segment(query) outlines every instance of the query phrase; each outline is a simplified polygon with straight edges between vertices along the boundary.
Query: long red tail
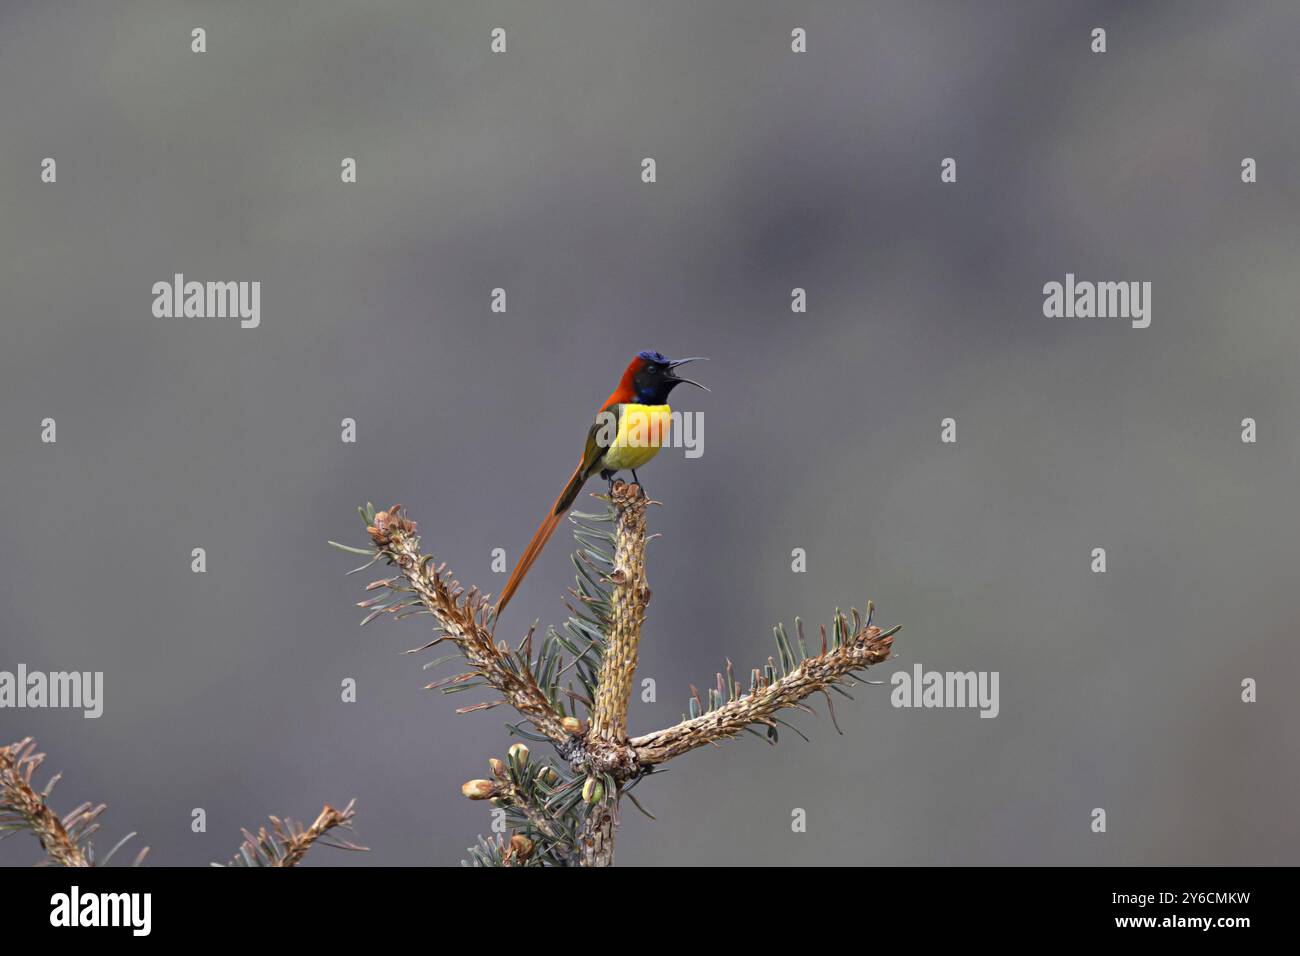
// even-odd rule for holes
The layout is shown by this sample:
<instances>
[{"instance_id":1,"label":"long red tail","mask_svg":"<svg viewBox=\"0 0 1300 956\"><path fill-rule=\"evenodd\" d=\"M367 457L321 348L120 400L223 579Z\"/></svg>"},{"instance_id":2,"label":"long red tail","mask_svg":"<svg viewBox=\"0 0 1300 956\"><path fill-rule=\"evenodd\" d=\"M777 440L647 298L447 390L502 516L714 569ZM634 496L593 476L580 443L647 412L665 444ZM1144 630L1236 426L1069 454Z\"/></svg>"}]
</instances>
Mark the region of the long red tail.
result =
<instances>
[{"instance_id":1,"label":"long red tail","mask_svg":"<svg viewBox=\"0 0 1300 956\"><path fill-rule=\"evenodd\" d=\"M498 619L533 564L539 556L570 507L576 499L587 477L584 473L584 462L580 462L574 473L557 499L551 512L539 527L512 572L497 602L494 616Z\"/></svg>"}]
</instances>

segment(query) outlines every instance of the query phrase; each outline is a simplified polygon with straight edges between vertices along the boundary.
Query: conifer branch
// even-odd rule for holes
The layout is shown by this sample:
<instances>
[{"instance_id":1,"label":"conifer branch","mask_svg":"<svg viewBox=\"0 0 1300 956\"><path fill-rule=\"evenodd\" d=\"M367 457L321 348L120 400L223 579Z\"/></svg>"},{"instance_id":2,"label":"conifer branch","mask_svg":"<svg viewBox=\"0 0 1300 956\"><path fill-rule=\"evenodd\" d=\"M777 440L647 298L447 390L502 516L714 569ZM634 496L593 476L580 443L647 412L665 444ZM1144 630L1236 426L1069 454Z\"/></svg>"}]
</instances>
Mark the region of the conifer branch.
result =
<instances>
[{"instance_id":1,"label":"conifer branch","mask_svg":"<svg viewBox=\"0 0 1300 956\"><path fill-rule=\"evenodd\" d=\"M735 677L730 661L703 698L694 688L688 715L676 725L629 739L627 717L642 626L650 596L645 570L646 508L650 502L638 485L615 481L603 499L611 506L603 512L570 514L579 548L572 558L577 573L569 617L560 628L549 627L535 654L532 627L516 649L496 642L488 625L491 605L475 588L467 592L421 549L414 525L396 505L387 511L360 508L374 547L370 550L335 546L371 558L367 568L382 559L400 569L400 575L373 582L367 589L384 593L359 605L370 612L362 624L382 615L432 614L442 634L411 654L450 640L460 652L428 663L427 668L463 656L471 670L427 685L451 693L487 685L503 698L464 708L459 713L510 703L538 732L507 724L518 736L553 744L566 769L530 764L526 745L514 744L509 761L491 760L492 778L471 780L462 786L464 796L506 808L512 833L477 842L466 866L612 865L621 802L631 789L669 759L746 731L776 743L780 725L794 729L780 714L789 708L812 712L805 699L822 693L834 722L829 690L847 695L861 670L889 659L898 626L886 631L871 623L875 605L868 601L865 621L855 608L847 616L837 609L831 631L821 628L821 650L809 655L801 622L796 618L796 641L792 642L781 625L774 629L777 653L763 668L752 669L747 691ZM579 704L591 722L578 718Z\"/></svg>"},{"instance_id":2,"label":"conifer branch","mask_svg":"<svg viewBox=\"0 0 1300 956\"><path fill-rule=\"evenodd\" d=\"M488 624L489 601L475 587L466 592L449 574L445 563L435 568L432 555L421 554L415 523L403 516L399 504L385 511L374 512L371 505L361 511L375 549L370 564L382 559L398 568L401 576L372 582L366 590L383 590L380 597L361 602L359 606L370 611L362 625L387 612L397 618L424 612L433 616L443 634L412 652L431 648L447 639L453 643L470 666L470 671L427 686L453 692L487 684L499 691L504 697L459 709L459 714L488 709L508 702L546 738L558 743L568 739L578 722L565 723L566 714L540 688L530 660L532 631L516 654L505 644L498 645ZM343 550L358 551L338 544Z\"/></svg>"},{"instance_id":3,"label":"conifer branch","mask_svg":"<svg viewBox=\"0 0 1300 956\"><path fill-rule=\"evenodd\" d=\"M513 832L510 840L488 845L490 851L475 860L481 865L568 865L575 841L571 811L580 795L579 781L567 778L550 764L531 761L529 747L520 742L510 747L506 760L492 758L489 762L493 778L471 780L462 785L462 794L472 800L490 800L493 805L505 809L507 821Z\"/></svg>"},{"instance_id":4,"label":"conifer branch","mask_svg":"<svg viewBox=\"0 0 1300 956\"><path fill-rule=\"evenodd\" d=\"M90 865L78 842L69 834L69 826L75 824L75 818L67 824L47 805L46 799L58 780L57 776L51 780L43 792L39 793L32 787L32 775L44 760L45 754L35 753L35 741L29 737L0 749L0 829L11 831L26 829L36 836L51 863L68 867L86 867ZM82 816L98 816L103 807L88 811L83 810Z\"/></svg>"},{"instance_id":5,"label":"conifer branch","mask_svg":"<svg viewBox=\"0 0 1300 956\"><path fill-rule=\"evenodd\" d=\"M108 854L98 861L90 838L99 828L98 819L107 806L84 803L61 817L50 808L47 801L61 775L56 773L39 792L33 785L33 775L45 760L45 754L36 752L34 738L28 738L0 748L0 832L0 836L6 837L19 830L26 830L36 836L47 857L47 864L68 867L88 867L107 864L117 850L136 834L131 833L117 843ZM134 865L140 865L148 851L146 846L135 858Z\"/></svg>"},{"instance_id":6,"label":"conifer branch","mask_svg":"<svg viewBox=\"0 0 1300 956\"><path fill-rule=\"evenodd\" d=\"M47 863L67 867L106 866L119 849L137 834L131 833L121 840L101 859L97 859L90 837L99 829L98 818L107 807L85 803L61 818L50 808L47 801L60 775L52 777L41 792L36 790L31 780L46 756L36 752L33 738L29 738L0 748L0 832L2 838L20 830L29 831L36 836L47 856ZM343 810L335 810L327 805L311 826L305 828L292 820L270 817L272 829L261 828L256 836L244 830L245 842L229 865L291 867L297 865L315 843L351 850L367 849L339 839L331 832L340 829L351 829L354 813L352 800ZM148 852L147 846L134 857L133 866L139 866Z\"/></svg>"},{"instance_id":7,"label":"conifer branch","mask_svg":"<svg viewBox=\"0 0 1300 956\"><path fill-rule=\"evenodd\" d=\"M733 677L718 675L718 689L710 691L710 700L718 705L705 711L697 694L692 701L692 709L704 711L671 727L630 739L629 744L640 766L654 766L702 746L733 736L756 725L767 726L771 739L776 740L777 715L782 709L800 707L803 699L855 677L855 672L886 660L892 651L893 636L902 626L887 631L862 620L854 608L851 619L836 611L833 646L826 647L826 631L822 629L823 649L819 654L795 662L795 651L784 638L784 629L778 629L778 643L783 662L779 664L770 658L765 672L753 671L750 691L742 695ZM779 667L783 676L773 677ZM804 641L800 627L800 647ZM831 708L829 695L826 707Z\"/></svg>"},{"instance_id":8,"label":"conifer branch","mask_svg":"<svg viewBox=\"0 0 1300 956\"><path fill-rule=\"evenodd\" d=\"M227 866L238 867L266 867L287 868L297 866L314 844L352 851L366 851L368 848L338 838L331 832L340 829L351 830L354 814L354 799L341 811L326 805L313 823L306 828L292 819L270 816L271 830L260 826L257 835L243 829L244 842Z\"/></svg>"}]
</instances>

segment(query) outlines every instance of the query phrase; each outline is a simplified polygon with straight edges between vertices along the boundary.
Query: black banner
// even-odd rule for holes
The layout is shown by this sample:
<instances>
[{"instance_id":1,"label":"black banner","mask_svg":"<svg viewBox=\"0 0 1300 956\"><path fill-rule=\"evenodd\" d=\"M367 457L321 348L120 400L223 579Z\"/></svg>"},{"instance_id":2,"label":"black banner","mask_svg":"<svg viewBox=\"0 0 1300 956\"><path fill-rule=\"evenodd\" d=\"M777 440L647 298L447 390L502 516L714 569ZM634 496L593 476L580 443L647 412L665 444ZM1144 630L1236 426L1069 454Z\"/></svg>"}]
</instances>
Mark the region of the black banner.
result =
<instances>
[{"instance_id":1,"label":"black banner","mask_svg":"<svg viewBox=\"0 0 1300 956\"><path fill-rule=\"evenodd\" d=\"M647 906L659 913L645 931L658 932L664 919L707 911L751 917L765 905L774 921L821 908L831 923L837 910L846 927L924 927L925 938L968 935L975 926L984 940L1039 938L1043 932L1179 940L1200 936L1228 943L1258 929L1277 929L1295 875L1286 869L1192 868L1088 869L839 869L782 877L786 871L676 872L631 869L520 874L463 868L433 872L418 869L305 867L286 872L192 868L0 870L7 934L100 937L132 945L138 941L202 942L218 932L255 940L290 932L294 941L331 943L436 922L441 931L458 925L470 931L503 927L515 918L529 922L553 913L559 926L589 908L589 919L607 919L623 905L628 912L617 920L631 931L644 921Z\"/></svg>"}]
</instances>

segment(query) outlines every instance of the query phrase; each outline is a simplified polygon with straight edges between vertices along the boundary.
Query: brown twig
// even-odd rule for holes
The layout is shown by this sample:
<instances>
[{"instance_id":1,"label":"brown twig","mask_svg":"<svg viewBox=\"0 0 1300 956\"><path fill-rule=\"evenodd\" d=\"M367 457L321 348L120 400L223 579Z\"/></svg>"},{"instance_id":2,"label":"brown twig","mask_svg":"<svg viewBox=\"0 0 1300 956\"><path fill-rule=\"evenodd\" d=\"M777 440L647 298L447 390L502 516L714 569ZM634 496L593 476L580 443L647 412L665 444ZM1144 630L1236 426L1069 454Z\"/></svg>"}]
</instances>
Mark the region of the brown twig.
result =
<instances>
[{"instance_id":1,"label":"brown twig","mask_svg":"<svg viewBox=\"0 0 1300 956\"><path fill-rule=\"evenodd\" d=\"M802 700L827 688L856 671L882 662L890 656L895 629L887 632L876 626L859 623L840 646L805 659L783 677L770 682L760 678L755 690L702 715L652 733L633 738L628 742L640 766L653 766L710 743L734 736L753 724L773 726L775 716L780 710L798 706Z\"/></svg>"},{"instance_id":2,"label":"brown twig","mask_svg":"<svg viewBox=\"0 0 1300 956\"><path fill-rule=\"evenodd\" d=\"M347 841L326 837L336 829L350 829L355 815L353 799L341 811L326 805L313 823L306 829L291 819L282 820L274 816L267 817L272 825L271 831L262 826L255 835L243 829L244 840L231 865L265 866L285 868L297 866L311 847L319 841L323 845L353 851L364 851L369 849Z\"/></svg>"},{"instance_id":3,"label":"brown twig","mask_svg":"<svg viewBox=\"0 0 1300 956\"><path fill-rule=\"evenodd\" d=\"M445 564L433 569L433 556L421 554L415 523L401 514L401 505L394 505L390 510L375 513L374 525L367 529L379 553L398 567L420 603L438 622L444 634L426 647L450 639L459 649L473 670L460 678L480 677L501 692L505 699L465 708L463 712L508 703L534 724L540 733L559 744L570 737L561 716L551 705L528 667L514 668L507 664L508 647L497 644L487 622L490 603L476 588L465 591L448 573ZM392 582L375 582L388 587Z\"/></svg>"},{"instance_id":4,"label":"brown twig","mask_svg":"<svg viewBox=\"0 0 1300 956\"><path fill-rule=\"evenodd\" d=\"M50 862L64 867L89 867L91 862L72 833L87 834L105 806L84 804L62 819L51 809L45 801L58 779L57 775L48 783L43 792L37 792L32 785L32 775L45 759L45 754L35 752L36 743L30 737L0 748L0 830L28 829L37 837Z\"/></svg>"},{"instance_id":5,"label":"brown twig","mask_svg":"<svg viewBox=\"0 0 1300 956\"><path fill-rule=\"evenodd\" d=\"M9 831L24 829L36 835L51 864L70 867L88 867L107 863L115 851L135 834L128 835L101 861L97 861L87 838L98 829L97 817L105 810L105 805L84 804L61 818L49 808L47 800L60 775L55 775L40 793L34 789L31 778L46 756L36 752L34 740L30 737L0 749L0 830ZM342 811L326 806L311 826L305 828L291 820L271 816L272 829L261 828L256 836L244 830L245 841L232 864L295 867L316 842L342 849L363 850L367 848L329 837L331 831L341 828L350 829L354 815L353 800ZM147 847L135 857L134 864L139 866L148 851Z\"/></svg>"}]
</instances>

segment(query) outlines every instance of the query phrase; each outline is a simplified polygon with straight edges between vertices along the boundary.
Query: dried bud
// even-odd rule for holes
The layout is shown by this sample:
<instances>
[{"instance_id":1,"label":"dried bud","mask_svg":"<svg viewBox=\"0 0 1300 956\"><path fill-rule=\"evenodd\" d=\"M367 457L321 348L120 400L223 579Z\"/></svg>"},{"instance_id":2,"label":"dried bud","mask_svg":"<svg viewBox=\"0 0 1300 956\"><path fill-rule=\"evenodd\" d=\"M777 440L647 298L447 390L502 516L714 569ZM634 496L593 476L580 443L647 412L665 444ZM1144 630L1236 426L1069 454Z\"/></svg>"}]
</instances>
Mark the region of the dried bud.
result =
<instances>
[{"instance_id":1,"label":"dried bud","mask_svg":"<svg viewBox=\"0 0 1300 956\"><path fill-rule=\"evenodd\" d=\"M565 732L571 735L581 735L584 731L583 722L577 718L569 716L561 719L561 725Z\"/></svg>"},{"instance_id":2,"label":"dried bud","mask_svg":"<svg viewBox=\"0 0 1300 956\"><path fill-rule=\"evenodd\" d=\"M587 804L592 805L599 803L604 798L604 786L596 777L588 777L584 784L582 793L583 799Z\"/></svg>"},{"instance_id":3,"label":"dried bud","mask_svg":"<svg viewBox=\"0 0 1300 956\"><path fill-rule=\"evenodd\" d=\"M522 861L531 858L535 850L535 845L533 841L524 835L516 834L510 838L510 847L512 852L516 858Z\"/></svg>"},{"instance_id":4,"label":"dried bud","mask_svg":"<svg viewBox=\"0 0 1300 956\"><path fill-rule=\"evenodd\" d=\"M366 528L368 532L377 545L382 547L389 543L390 535L395 532L402 532L408 534L414 534L416 524L400 515L401 505L394 505L389 510L376 512L373 525Z\"/></svg>"},{"instance_id":5,"label":"dried bud","mask_svg":"<svg viewBox=\"0 0 1300 956\"><path fill-rule=\"evenodd\" d=\"M529 748L521 742L517 742L508 749L508 755L517 762L522 764L527 761L529 754Z\"/></svg>"},{"instance_id":6,"label":"dried bud","mask_svg":"<svg viewBox=\"0 0 1300 956\"><path fill-rule=\"evenodd\" d=\"M492 781L484 779L474 779L463 784L461 789L464 796L472 800L478 800L489 799L495 794L496 786Z\"/></svg>"},{"instance_id":7,"label":"dried bud","mask_svg":"<svg viewBox=\"0 0 1300 956\"><path fill-rule=\"evenodd\" d=\"M502 780L506 779L506 767L504 762L498 758L493 757L489 759L489 764L494 776Z\"/></svg>"}]
</instances>

